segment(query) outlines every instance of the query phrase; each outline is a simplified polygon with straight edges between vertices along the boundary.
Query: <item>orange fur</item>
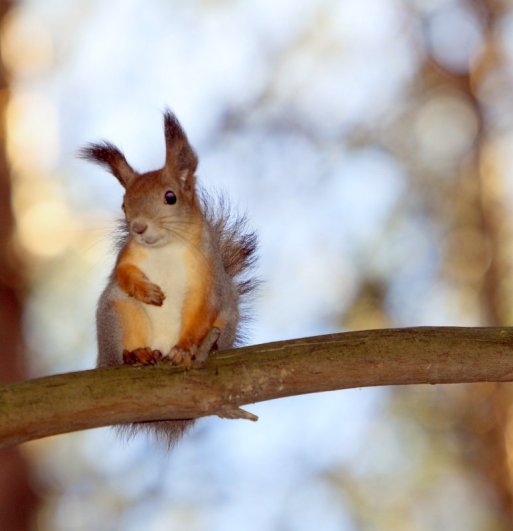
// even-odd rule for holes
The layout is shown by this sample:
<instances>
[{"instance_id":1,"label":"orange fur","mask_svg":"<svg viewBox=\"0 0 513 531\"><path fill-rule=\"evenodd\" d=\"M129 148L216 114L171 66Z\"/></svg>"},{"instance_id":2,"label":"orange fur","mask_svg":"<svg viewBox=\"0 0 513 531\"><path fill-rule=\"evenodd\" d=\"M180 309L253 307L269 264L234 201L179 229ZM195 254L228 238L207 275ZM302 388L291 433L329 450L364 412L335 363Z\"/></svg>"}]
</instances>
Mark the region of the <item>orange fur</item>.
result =
<instances>
[{"instance_id":1,"label":"orange fur","mask_svg":"<svg viewBox=\"0 0 513 531\"><path fill-rule=\"evenodd\" d=\"M146 347L149 345L151 330L151 325L148 317L145 311L137 302L127 299L122 300L117 300L113 302L119 319L122 332L122 342L123 350L133 351L139 348Z\"/></svg>"},{"instance_id":2,"label":"orange fur","mask_svg":"<svg viewBox=\"0 0 513 531\"><path fill-rule=\"evenodd\" d=\"M225 323L221 323L218 317L219 310L212 304L213 274L213 266L201 251L201 234L202 224L200 221L191 235L191 245L185 257L188 282L187 293L183 304L180 333L176 348L188 351L195 345L199 345L206 336L214 324L222 329ZM146 258L148 250L129 241L121 252L116 268L116 278L121 289L134 298L149 304L162 305L164 296L159 287L151 282L136 264ZM147 346L151 325L147 316L143 309L139 308L129 301L122 301L117 307L123 314L120 318L123 324L123 331L141 320L142 334L137 329L137 325L132 333L128 330L124 348L130 351ZM197 222L202 219L198 215Z\"/></svg>"},{"instance_id":3,"label":"orange fur","mask_svg":"<svg viewBox=\"0 0 513 531\"><path fill-rule=\"evenodd\" d=\"M219 311L214 305L212 300L213 282L213 264L200 252L195 250L201 247L200 238L200 232L198 229L195 245L191 246L186 256L186 265L189 283L183 307L181 328L176 348L188 351L194 345L199 345L211 329Z\"/></svg>"},{"instance_id":4,"label":"orange fur","mask_svg":"<svg viewBox=\"0 0 513 531\"><path fill-rule=\"evenodd\" d=\"M130 242L122 249L116 268L116 277L118 284L123 291L141 301L150 304L161 306L164 299L164 295L158 285L151 283L144 273L135 264L143 260L147 254L147 250L140 246Z\"/></svg>"}]
</instances>

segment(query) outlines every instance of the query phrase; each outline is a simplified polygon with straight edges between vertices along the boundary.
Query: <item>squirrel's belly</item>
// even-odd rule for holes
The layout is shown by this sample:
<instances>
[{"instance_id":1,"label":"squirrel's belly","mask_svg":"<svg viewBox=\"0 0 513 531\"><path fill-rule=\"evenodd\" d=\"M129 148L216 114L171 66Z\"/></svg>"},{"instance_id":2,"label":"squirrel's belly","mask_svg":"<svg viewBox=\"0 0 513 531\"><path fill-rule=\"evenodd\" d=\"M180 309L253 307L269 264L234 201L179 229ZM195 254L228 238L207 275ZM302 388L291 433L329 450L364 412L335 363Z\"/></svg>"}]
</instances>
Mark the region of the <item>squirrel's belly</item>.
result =
<instances>
[{"instance_id":1,"label":"squirrel's belly","mask_svg":"<svg viewBox=\"0 0 513 531\"><path fill-rule=\"evenodd\" d=\"M168 354L178 341L181 328L183 305L188 283L185 261L185 246L180 243L174 243L163 248L151 249L146 260L141 269L151 281L159 286L165 295L163 306L144 305L151 324L152 333L149 347L155 350L159 350L164 355Z\"/></svg>"}]
</instances>

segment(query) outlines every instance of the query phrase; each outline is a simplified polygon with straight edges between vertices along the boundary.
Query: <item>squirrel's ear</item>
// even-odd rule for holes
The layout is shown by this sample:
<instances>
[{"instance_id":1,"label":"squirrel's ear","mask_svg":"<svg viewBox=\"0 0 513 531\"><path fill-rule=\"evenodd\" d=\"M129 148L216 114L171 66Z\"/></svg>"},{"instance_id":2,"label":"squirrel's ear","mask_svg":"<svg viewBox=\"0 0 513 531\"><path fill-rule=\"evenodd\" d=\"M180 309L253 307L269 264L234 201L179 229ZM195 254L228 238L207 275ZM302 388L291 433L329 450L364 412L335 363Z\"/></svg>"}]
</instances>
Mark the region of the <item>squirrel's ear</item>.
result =
<instances>
[{"instance_id":1,"label":"squirrel's ear","mask_svg":"<svg viewBox=\"0 0 513 531\"><path fill-rule=\"evenodd\" d=\"M185 191L191 191L194 187L195 173L198 163L198 159L196 154L190 145L186 135L176 117L171 111L167 110L164 114L164 128L166 144L166 158L165 169L169 174L178 179Z\"/></svg>"},{"instance_id":2,"label":"squirrel's ear","mask_svg":"<svg viewBox=\"0 0 513 531\"><path fill-rule=\"evenodd\" d=\"M137 174L128 163L122 152L112 144L108 142L103 142L99 143L91 143L80 150L79 157L88 160L98 163L109 169L114 176L119 180L123 187L127 188L130 183L137 175Z\"/></svg>"}]
</instances>

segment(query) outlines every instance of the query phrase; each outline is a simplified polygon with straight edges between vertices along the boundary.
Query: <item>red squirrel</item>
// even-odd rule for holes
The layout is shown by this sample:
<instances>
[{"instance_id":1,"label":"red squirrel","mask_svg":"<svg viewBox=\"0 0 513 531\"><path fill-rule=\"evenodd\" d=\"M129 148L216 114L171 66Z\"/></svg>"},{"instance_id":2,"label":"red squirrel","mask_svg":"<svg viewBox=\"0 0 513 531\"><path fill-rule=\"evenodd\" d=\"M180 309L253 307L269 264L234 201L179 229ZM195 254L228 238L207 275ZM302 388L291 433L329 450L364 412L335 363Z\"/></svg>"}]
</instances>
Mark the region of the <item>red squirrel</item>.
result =
<instances>
[{"instance_id":1,"label":"red squirrel","mask_svg":"<svg viewBox=\"0 0 513 531\"><path fill-rule=\"evenodd\" d=\"M132 168L121 151L109 142L92 143L81 150L81 157L103 165L117 178L125 190L122 208L125 216L124 229L115 266L97 306L98 367L122 364L153 364L163 359L190 368L201 347L227 349L240 341L241 301L254 289L256 282L249 274L255 259L256 235L246 229L245 217L232 216L223 201L216 202L197 188L195 174L198 158L178 120L169 110L164 115L166 157L163 169L141 173ZM148 427L171 444L192 424L192 420L137 423L132 428Z\"/></svg>"}]
</instances>

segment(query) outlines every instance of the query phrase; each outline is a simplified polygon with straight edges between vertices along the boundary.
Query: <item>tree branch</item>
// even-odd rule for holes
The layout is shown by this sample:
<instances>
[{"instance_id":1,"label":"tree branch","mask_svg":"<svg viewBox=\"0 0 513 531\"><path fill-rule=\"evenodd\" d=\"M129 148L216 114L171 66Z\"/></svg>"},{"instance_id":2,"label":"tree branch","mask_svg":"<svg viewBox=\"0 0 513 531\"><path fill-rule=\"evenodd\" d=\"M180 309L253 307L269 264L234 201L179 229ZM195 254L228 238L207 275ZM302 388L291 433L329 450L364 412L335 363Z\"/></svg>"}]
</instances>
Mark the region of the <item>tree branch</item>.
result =
<instances>
[{"instance_id":1,"label":"tree branch","mask_svg":"<svg viewBox=\"0 0 513 531\"><path fill-rule=\"evenodd\" d=\"M513 380L513 328L473 328L424 327L351 332L278 342L241 348L218 353L201 368L187 371L165 364L149 367L119 367L71 373L0 386L0 446L7 446L51 435L107 425L139 421L192 418L209 415L251 417L237 410L241 405L288 396L347 388L386 385L454 383Z\"/></svg>"}]
</instances>

